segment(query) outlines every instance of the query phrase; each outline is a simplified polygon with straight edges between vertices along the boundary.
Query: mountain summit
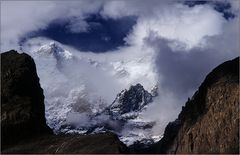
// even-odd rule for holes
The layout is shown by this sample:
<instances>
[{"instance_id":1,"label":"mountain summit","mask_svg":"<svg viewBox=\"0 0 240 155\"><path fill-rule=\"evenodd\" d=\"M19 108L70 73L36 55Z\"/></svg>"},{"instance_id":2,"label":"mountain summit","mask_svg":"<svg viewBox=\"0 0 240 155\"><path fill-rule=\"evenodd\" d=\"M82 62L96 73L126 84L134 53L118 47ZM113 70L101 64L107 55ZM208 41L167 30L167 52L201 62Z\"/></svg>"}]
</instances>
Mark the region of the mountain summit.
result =
<instances>
[{"instance_id":1,"label":"mountain summit","mask_svg":"<svg viewBox=\"0 0 240 155\"><path fill-rule=\"evenodd\" d=\"M51 43L41 46L37 52L38 53L44 55L53 55L57 60L64 59L71 59L73 57L72 53L71 53L68 51L62 48L58 43L54 42L49 42Z\"/></svg>"},{"instance_id":2,"label":"mountain summit","mask_svg":"<svg viewBox=\"0 0 240 155\"><path fill-rule=\"evenodd\" d=\"M118 94L116 98L113 102L109 107L109 112L112 116L123 115L125 114L134 112L137 113L141 112L146 105L151 102L152 102L152 95L144 89L142 85L138 83L138 84L130 86L129 90L123 90Z\"/></svg>"}]
</instances>

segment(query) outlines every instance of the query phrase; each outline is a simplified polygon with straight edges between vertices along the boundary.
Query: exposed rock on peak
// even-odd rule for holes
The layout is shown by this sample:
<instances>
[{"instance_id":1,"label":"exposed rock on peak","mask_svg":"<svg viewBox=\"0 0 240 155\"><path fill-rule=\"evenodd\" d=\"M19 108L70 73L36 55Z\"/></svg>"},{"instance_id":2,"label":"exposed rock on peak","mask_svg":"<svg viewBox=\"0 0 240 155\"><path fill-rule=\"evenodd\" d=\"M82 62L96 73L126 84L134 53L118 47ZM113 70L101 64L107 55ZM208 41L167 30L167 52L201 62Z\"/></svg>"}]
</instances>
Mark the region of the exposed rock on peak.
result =
<instances>
[{"instance_id":1,"label":"exposed rock on peak","mask_svg":"<svg viewBox=\"0 0 240 155\"><path fill-rule=\"evenodd\" d=\"M152 95L145 90L141 84L137 84L133 86L130 86L129 90L124 90L120 93L117 96L113 103L109 108L110 112L114 114L116 113L119 114L123 114L131 112L138 112L142 110L148 103L152 102Z\"/></svg>"}]
</instances>

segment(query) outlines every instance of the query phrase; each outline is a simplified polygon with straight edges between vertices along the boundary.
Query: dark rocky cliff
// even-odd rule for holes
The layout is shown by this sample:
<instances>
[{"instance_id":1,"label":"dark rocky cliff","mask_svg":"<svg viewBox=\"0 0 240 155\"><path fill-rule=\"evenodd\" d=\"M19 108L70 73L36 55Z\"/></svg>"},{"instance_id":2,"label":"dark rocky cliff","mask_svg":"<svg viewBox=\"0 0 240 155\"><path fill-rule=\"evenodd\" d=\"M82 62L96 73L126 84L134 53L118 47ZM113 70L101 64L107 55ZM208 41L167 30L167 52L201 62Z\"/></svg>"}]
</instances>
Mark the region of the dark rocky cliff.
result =
<instances>
[{"instance_id":1,"label":"dark rocky cliff","mask_svg":"<svg viewBox=\"0 0 240 155\"><path fill-rule=\"evenodd\" d=\"M20 54L13 50L1 54L1 153L68 153L123 153L127 152L127 148L123 143L119 141L118 137L112 133L95 134L86 136L82 135L54 135L51 130L46 124L45 116L43 91L39 83L39 79L36 72L36 67L33 59L28 55L24 53Z\"/></svg>"},{"instance_id":2,"label":"dark rocky cliff","mask_svg":"<svg viewBox=\"0 0 240 155\"><path fill-rule=\"evenodd\" d=\"M24 137L30 136L33 134L37 134L42 133L51 132L50 128L46 125L44 105L44 100L43 91L39 83L39 79L37 75L36 70L35 64L32 58L26 54L19 54L15 51L9 51L11 52L2 53L1 56L1 133L2 137L1 139L3 144L11 144L18 141Z\"/></svg>"},{"instance_id":3,"label":"dark rocky cliff","mask_svg":"<svg viewBox=\"0 0 240 155\"><path fill-rule=\"evenodd\" d=\"M161 141L154 145L150 150L154 153L175 153L179 154L196 153L239 153L239 58L223 63L214 69L206 78L192 98L188 100L177 118L174 122L169 123L165 130L164 136Z\"/></svg>"}]
</instances>

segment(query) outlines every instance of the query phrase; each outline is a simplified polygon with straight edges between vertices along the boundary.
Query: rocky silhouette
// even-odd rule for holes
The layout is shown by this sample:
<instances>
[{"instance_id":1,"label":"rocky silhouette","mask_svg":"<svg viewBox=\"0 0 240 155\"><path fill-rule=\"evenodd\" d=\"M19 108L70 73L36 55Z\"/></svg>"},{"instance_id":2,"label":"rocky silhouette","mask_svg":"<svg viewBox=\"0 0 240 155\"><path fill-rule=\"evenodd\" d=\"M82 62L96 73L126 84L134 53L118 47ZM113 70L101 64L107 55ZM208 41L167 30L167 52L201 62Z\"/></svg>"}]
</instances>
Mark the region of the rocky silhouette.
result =
<instances>
[{"instance_id":1,"label":"rocky silhouette","mask_svg":"<svg viewBox=\"0 0 240 155\"><path fill-rule=\"evenodd\" d=\"M46 125L44 105L44 100L43 91L39 83L39 79L37 75L34 61L31 57L24 53L19 55L16 51L9 51L11 52L2 53L1 56L1 126L2 144L11 144L18 141L25 137L41 133L51 132L50 128Z\"/></svg>"},{"instance_id":2,"label":"rocky silhouette","mask_svg":"<svg viewBox=\"0 0 240 155\"><path fill-rule=\"evenodd\" d=\"M214 69L206 78L192 98L188 100L176 120L168 124L165 130L164 137L156 144L147 150L154 153L186 154L201 153L239 153L239 57L229 61L225 62Z\"/></svg>"}]
</instances>

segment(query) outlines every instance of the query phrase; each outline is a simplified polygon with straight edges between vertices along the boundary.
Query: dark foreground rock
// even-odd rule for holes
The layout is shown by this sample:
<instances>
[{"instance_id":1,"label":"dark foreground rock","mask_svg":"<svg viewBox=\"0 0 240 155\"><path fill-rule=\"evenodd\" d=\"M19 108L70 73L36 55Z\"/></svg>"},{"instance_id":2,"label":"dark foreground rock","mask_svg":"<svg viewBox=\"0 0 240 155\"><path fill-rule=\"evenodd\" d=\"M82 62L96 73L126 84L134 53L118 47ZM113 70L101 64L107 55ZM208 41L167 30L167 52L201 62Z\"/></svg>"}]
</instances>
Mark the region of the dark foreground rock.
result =
<instances>
[{"instance_id":1,"label":"dark foreground rock","mask_svg":"<svg viewBox=\"0 0 240 155\"><path fill-rule=\"evenodd\" d=\"M18 144L11 147L5 148L7 149L2 150L2 153L20 154L27 153L37 153L52 154L56 153L61 154L59 153L70 154L89 154L93 153L94 154L98 153L105 154L126 153L127 149L125 145L120 142L115 134L109 133L102 133L104 134L84 135L48 135L50 134L39 135L33 138L30 138L20 142L18 142Z\"/></svg>"},{"instance_id":2,"label":"dark foreground rock","mask_svg":"<svg viewBox=\"0 0 240 155\"><path fill-rule=\"evenodd\" d=\"M9 51L11 52L2 53L1 56L1 140L2 144L12 144L22 139L22 138L41 133L49 133L51 132L50 128L46 125L44 103L44 98L43 91L39 83L39 79L37 75L35 64L32 58L26 54L19 54L15 51Z\"/></svg>"},{"instance_id":3,"label":"dark foreground rock","mask_svg":"<svg viewBox=\"0 0 240 155\"><path fill-rule=\"evenodd\" d=\"M123 153L127 152L127 147L121 142L119 140L117 136L111 133L107 133L83 136L85 135L54 135L49 127L46 125L44 105L44 97L42 88L40 86L35 64L32 58L26 54L19 54L14 50L1 54L1 153L78 153Z\"/></svg>"},{"instance_id":4,"label":"dark foreground rock","mask_svg":"<svg viewBox=\"0 0 240 155\"><path fill-rule=\"evenodd\" d=\"M223 63L213 70L206 78L192 98L187 101L185 107L183 107L181 112L178 117L174 122L169 123L165 130L164 137L156 144L150 148L147 148L153 153L175 153L179 154L208 153L239 153L239 82L239 58Z\"/></svg>"}]
</instances>

